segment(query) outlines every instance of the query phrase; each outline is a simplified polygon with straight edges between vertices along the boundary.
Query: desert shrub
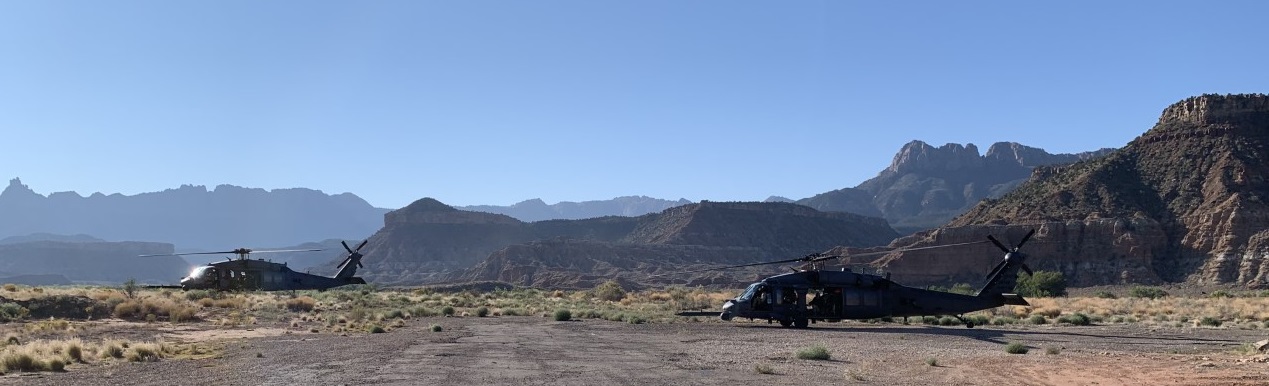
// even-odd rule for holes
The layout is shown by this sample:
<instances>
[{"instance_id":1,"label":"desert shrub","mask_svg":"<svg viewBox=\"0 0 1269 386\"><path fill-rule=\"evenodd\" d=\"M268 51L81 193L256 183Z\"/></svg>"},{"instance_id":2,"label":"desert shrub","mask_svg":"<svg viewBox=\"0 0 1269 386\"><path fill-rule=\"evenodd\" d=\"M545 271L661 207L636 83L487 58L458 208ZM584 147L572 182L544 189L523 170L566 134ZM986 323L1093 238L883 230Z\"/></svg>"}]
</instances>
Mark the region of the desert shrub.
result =
<instances>
[{"instance_id":1,"label":"desert shrub","mask_svg":"<svg viewBox=\"0 0 1269 386\"><path fill-rule=\"evenodd\" d=\"M1050 347L1046 347L1045 352L1048 355L1056 355L1060 354L1061 350L1061 348L1056 346L1048 346Z\"/></svg>"},{"instance_id":2,"label":"desert shrub","mask_svg":"<svg viewBox=\"0 0 1269 386\"><path fill-rule=\"evenodd\" d=\"M1018 294L1025 297L1054 297L1065 296L1067 292L1066 288L1067 284L1061 272L1053 271L1036 271L1031 274L1023 273L1019 274L1015 291Z\"/></svg>"},{"instance_id":3,"label":"desert shrub","mask_svg":"<svg viewBox=\"0 0 1269 386\"><path fill-rule=\"evenodd\" d=\"M32 354L26 352L16 351L6 351L0 359L0 363L3 367L5 372L18 371L22 371L26 372L33 371L38 371L43 364L38 362Z\"/></svg>"},{"instance_id":4,"label":"desert shrub","mask_svg":"<svg viewBox=\"0 0 1269 386\"><path fill-rule=\"evenodd\" d=\"M126 302L120 303L114 307L113 315L118 318L127 318L141 315L142 309L141 303L134 300L127 300Z\"/></svg>"},{"instance_id":5,"label":"desert shrub","mask_svg":"<svg viewBox=\"0 0 1269 386\"><path fill-rule=\"evenodd\" d=\"M972 323L977 326L982 326L987 325L992 322L988 316L979 314L980 315L973 315L966 317L966 320Z\"/></svg>"},{"instance_id":6,"label":"desert shrub","mask_svg":"<svg viewBox=\"0 0 1269 386\"><path fill-rule=\"evenodd\" d=\"M1117 299L1117 297L1114 293L1107 291L1096 291L1098 292L1094 293L1094 297L1098 298L1109 299Z\"/></svg>"},{"instance_id":7,"label":"desert shrub","mask_svg":"<svg viewBox=\"0 0 1269 386\"><path fill-rule=\"evenodd\" d=\"M489 315L489 309L483 306L476 309L476 316L479 317L485 317Z\"/></svg>"},{"instance_id":8,"label":"desert shrub","mask_svg":"<svg viewBox=\"0 0 1269 386\"><path fill-rule=\"evenodd\" d=\"M935 325L939 324L939 318L932 316L923 316L922 319L922 323L924 324L931 325Z\"/></svg>"},{"instance_id":9,"label":"desert shrub","mask_svg":"<svg viewBox=\"0 0 1269 386\"><path fill-rule=\"evenodd\" d=\"M184 293L185 298L190 301L197 301L201 299L214 298L214 292L207 290L196 289L194 290L189 290Z\"/></svg>"},{"instance_id":10,"label":"desert shrub","mask_svg":"<svg viewBox=\"0 0 1269 386\"><path fill-rule=\"evenodd\" d=\"M9 322L24 319L30 312L28 309L16 303L5 302L0 304L0 322Z\"/></svg>"},{"instance_id":11,"label":"desert shrub","mask_svg":"<svg viewBox=\"0 0 1269 386\"><path fill-rule=\"evenodd\" d=\"M433 332L439 332L443 331L443 330L442 326L434 324L430 326L430 330Z\"/></svg>"},{"instance_id":12,"label":"desert shrub","mask_svg":"<svg viewBox=\"0 0 1269 386\"><path fill-rule=\"evenodd\" d=\"M170 310L169 321L175 323L179 323L191 321L195 321L197 318L195 308L188 306L178 306Z\"/></svg>"},{"instance_id":13,"label":"desert shrub","mask_svg":"<svg viewBox=\"0 0 1269 386\"><path fill-rule=\"evenodd\" d=\"M316 300L309 296L301 296L285 300L285 305L288 310L295 312L305 312L312 311L316 306Z\"/></svg>"},{"instance_id":14,"label":"desert shrub","mask_svg":"<svg viewBox=\"0 0 1269 386\"><path fill-rule=\"evenodd\" d=\"M139 287L135 279L129 278L123 283L122 290L126 296L130 299L134 299L137 291Z\"/></svg>"},{"instance_id":15,"label":"desert shrub","mask_svg":"<svg viewBox=\"0 0 1269 386\"><path fill-rule=\"evenodd\" d=\"M441 314L445 316L452 316L456 313L454 307L450 306L446 306L441 309Z\"/></svg>"},{"instance_id":16,"label":"desert shrub","mask_svg":"<svg viewBox=\"0 0 1269 386\"><path fill-rule=\"evenodd\" d=\"M381 326L377 325L373 325L368 328L368 332L371 333L384 333L387 331Z\"/></svg>"},{"instance_id":17,"label":"desert shrub","mask_svg":"<svg viewBox=\"0 0 1269 386\"><path fill-rule=\"evenodd\" d=\"M1134 286L1129 291L1128 296L1136 298L1144 298L1155 299L1168 296L1167 292L1159 288L1154 287Z\"/></svg>"},{"instance_id":18,"label":"desert shrub","mask_svg":"<svg viewBox=\"0 0 1269 386\"><path fill-rule=\"evenodd\" d=\"M1062 323L1066 323L1079 326L1086 326L1091 324L1091 320L1087 315L1080 313L1064 315L1058 318L1056 322Z\"/></svg>"},{"instance_id":19,"label":"desert shrub","mask_svg":"<svg viewBox=\"0 0 1269 386\"><path fill-rule=\"evenodd\" d=\"M955 325L959 323L959 320L953 317L947 316L940 318L938 324L944 326L950 326Z\"/></svg>"},{"instance_id":20,"label":"desert shrub","mask_svg":"<svg viewBox=\"0 0 1269 386\"><path fill-rule=\"evenodd\" d=\"M1029 349L1026 345L1016 342L1009 342L1005 347L1005 352L1012 354L1024 354L1028 353Z\"/></svg>"},{"instance_id":21,"label":"desert shrub","mask_svg":"<svg viewBox=\"0 0 1269 386\"><path fill-rule=\"evenodd\" d=\"M59 358L52 358L47 361L47 367L46 367L49 371L58 372L64 371L66 363Z\"/></svg>"},{"instance_id":22,"label":"desert shrub","mask_svg":"<svg viewBox=\"0 0 1269 386\"><path fill-rule=\"evenodd\" d=\"M770 375L775 373L773 368L769 365L765 364L755 364L754 369L755 373L762 374Z\"/></svg>"},{"instance_id":23,"label":"desert shrub","mask_svg":"<svg viewBox=\"0 0 1269 386\"><path fill-rule=\"evenodd\" d=\"M567 321L572 319L572 315L570 310L566 309L559 309L554 312L553 317L554 321Z\"/></svg>"},{"instance_id":24,"label":"desert shrub","mask_svg":"<svg viewBox=\"0 0 1269 386\"><path fill-rule=\"evenodd\" d=\"M626 315L625 321L630 324L643 324L647 322L646 318L640 315L632 315Z\"/></svg>"},{"instance_id":25,"label":"desert shrub","mask_svg":"<svg viewBox=\"0 0 1269 386\"><path fill-rule=\"evenodd\" d=\"M1217 318L1209 316L1204 316L1197 322L1201 326L1218 327L1222 325L1222 321Z\"/></svg>"},{"instance_id":26,"label":"desert shrub","mask_svg":"<svg viewBox=\"0 0 1269 386\"><path fill-rule=\"evenodd\" d=\"M83 355L83 347L82 343L77 340L72 340L67 342L65 349L66 354L70 359L81 363L85 362Z\"/></svg>"},{"instance_id":27,"label":"desert shrub","mask_svg":"<svg viewBox=\"0 0 1269 386\"><path fill-rule=\"evenodd\" d=\"M160 348L153 344L136 344L129 348L125 354L125 359L131 362L153 362L158 361L161 357L161 352Z\"/></svg>"},{"instance_id":28,"label":"desert shrub","mask_svg":"<svg viewBox=\"0 0 1269 386\"><path fill-rule=\"evenodd\" d=\"M1029 323L1038 325L1047 323L1047 319L1042 315L1035 314L1037 315L1032 315L1028 320Z\"/></svg>"},{"instance_id":29,"label":"desert shrub","mask_svg":"<svg viewBox=\"0 0 1269 386\"><path fill-rule=\"evenodd\" d=\"M1210 296L1213 298L1230 298L1234 297L1231 293L1225 290L1218 290L1213 292Z\"/></svg>"},{"instance_id":30,"label":"desert shrub","mask_svg":"<svg viewBox=\"0 0 1269 386\"><path fill-rule=\"evenodd\" d=\"M3 286L6 291L11 292L16 292L18 287L14 284L10 283L7 283Z\"/></svg>"},{"instance_id":31,"label":"desert shrub","mask_svg":"<svg viewBox=\"0 0 1269 386\"><path fill-rule=\"evenodd\" d=\"M102 358L123 358L124 354L124 350L119 343L115 342L106 342L101 349L100 354Z\"/></svg>"},{"instance_id":32,"label":"desert shrub","mask_svg":"<svg viewBox=\"0 0 1269 386\"><path fill-rule=\"evenodd\" d=\"M625 298L626 293L618 282L611 280L600 284L593 289L594 296L599 299L607 301L620 301Z\"/></svg>"},{"instance_id":33,"label":"desert shrub","mask_svg":"<svg viewBox=\"0 0 1269 386\"><path fill-rule=\"evenodd\" d=\"M928 357L930 358L926 358L925 363L929 366L933 367L937 367L938 363L937 359L933 357Z\"/></svg>"},{"instance_id":34,"label":"desert shrub","mask_svg":"<svg viewBox=\"0 0 1269 386\"><path fill-rule=\"evenodd\" d=\"M798 351L796 354L797 358L809 360L827 360L831 358L831 354L826 347L820 344L817 344Z\"/></svg>"}]
</instances>

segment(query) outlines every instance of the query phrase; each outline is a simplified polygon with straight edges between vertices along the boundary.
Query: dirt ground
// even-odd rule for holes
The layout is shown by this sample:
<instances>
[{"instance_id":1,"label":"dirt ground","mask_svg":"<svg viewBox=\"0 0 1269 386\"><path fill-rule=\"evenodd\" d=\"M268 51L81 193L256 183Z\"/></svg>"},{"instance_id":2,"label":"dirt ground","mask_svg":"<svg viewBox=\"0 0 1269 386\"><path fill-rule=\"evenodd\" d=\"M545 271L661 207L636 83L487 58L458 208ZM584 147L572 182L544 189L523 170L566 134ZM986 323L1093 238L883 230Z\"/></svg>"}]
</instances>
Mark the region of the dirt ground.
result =
<instances>
[{"instance_id":1,"label":"dirt ground","mask_svg":"<svg viewBox=\"0 0 1269 386\"><path fill-rule=\"evenodd\" d=\"M1075 326L940 327L919 325L846 323L818 324L809 329L786 329L760 322L637 324L595 320L557 322L546 317L418 318L387 333L338 335L265 328L206 332L183 330L163 330L164 339L213 343L225 347L220 357L204 359L168 359L151 363L73 364L63 373L20 373L0 377L1 384L61 385L74 384L187 385L369 385L450 384L562 385L725 384L797 385L815 384L958 385L1016 384L1037 385L1261 385L1269 384L1269 362L1238 349L1247 343L1269 338L1269 331L1220 328L1149 328L1138 325ZM821 343L832 353L830 361L796 359L796 351ZM1007 342L1018 342L1032 347L1028 354L1008 354L1003 350ZM442 332L431 332L432 324L443 326Z\"/></svg>"}]
</instances>

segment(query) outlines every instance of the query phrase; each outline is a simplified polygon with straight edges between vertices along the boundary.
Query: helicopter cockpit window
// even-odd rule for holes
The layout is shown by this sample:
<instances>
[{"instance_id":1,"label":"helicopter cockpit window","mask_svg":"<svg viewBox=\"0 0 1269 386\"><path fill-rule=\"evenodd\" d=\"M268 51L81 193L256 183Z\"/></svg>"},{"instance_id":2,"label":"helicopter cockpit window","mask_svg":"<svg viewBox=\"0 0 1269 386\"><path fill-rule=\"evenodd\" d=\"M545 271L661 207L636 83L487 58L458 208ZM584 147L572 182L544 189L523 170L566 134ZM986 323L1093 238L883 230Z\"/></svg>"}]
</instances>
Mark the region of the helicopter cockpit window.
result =
<instances>
[{"instance_id":1,"label":"helicopter cockpit window","mask_svg":"<svg viewBox=\"0 0 1269 386\"><path fill-rule=\"evenodd\" d=\"M202 277L210 271L214 272L213 267L209 266L200 266L193 269L189 275L190 278L195 278Z\"/></svg>"},{"instance_id":2,"label":"helicopter cockpit window","mask_svg":"<svg viewBox=\"0 0 1269 386\"><path fill-rule=\"evenodd\" d=\"M757 291L757 289L761 284L755 283L747 287L737 299L741 301L747 301L751 299Z\"/></svg>"}]
</instances>

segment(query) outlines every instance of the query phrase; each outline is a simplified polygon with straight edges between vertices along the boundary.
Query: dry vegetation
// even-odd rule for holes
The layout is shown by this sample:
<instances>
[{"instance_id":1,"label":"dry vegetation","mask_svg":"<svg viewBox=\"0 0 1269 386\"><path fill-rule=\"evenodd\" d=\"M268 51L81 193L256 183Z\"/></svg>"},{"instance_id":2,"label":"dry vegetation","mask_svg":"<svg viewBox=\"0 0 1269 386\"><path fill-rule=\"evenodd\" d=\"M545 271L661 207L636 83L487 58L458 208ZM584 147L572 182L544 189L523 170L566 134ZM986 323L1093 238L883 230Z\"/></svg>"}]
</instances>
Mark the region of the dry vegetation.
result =
<instances>
[{"instance_id":1,"label":"dry vegetation","mask_svg":"<svg viewBox=\"0 0 1269 386\"><path fill-rule=\"evenodd\" d=\"M323 333L336 334L387 333L423 317L422 325L441 332L447 317L486 317L531 316L558 320L597 319L634 324L700 322L706 319L675 317L674 313L683 310L714 310L737 292L676 287L650 291L626 292L613 282L588 291L552 291L531 289L447 292L430 289L377 290L369 286L354 286L326 291L224 293L211 291L137 290L130 296L122 289L98 287L33 287L5 285L0 310L5 322L0 325L0 371L73 371L74 367L121 361L155 361L167 358L201 358L217 356L223 342L181 339L175 330L241 330L265 327L282 329L285 334ZM1205 297L1141 296L1101 294L1091 297L1029 298L1032 307L1008 306L967 315L980 325L1055 324L1139 324L1151 326L1256 329L1269 328L1269 294L1256 292L1234 293L1222 291ZM74 310L64 304L35 306L40 299L53 299L57 302L82 301L89 305ZM933 324L961 324L954 318L929 316L921 321ZM36 318L50 309L57 309L61 314ZM899 322L890 318L871 322ZM29 310L18 303L32 305Z\"/></svg>"}]
</instances>

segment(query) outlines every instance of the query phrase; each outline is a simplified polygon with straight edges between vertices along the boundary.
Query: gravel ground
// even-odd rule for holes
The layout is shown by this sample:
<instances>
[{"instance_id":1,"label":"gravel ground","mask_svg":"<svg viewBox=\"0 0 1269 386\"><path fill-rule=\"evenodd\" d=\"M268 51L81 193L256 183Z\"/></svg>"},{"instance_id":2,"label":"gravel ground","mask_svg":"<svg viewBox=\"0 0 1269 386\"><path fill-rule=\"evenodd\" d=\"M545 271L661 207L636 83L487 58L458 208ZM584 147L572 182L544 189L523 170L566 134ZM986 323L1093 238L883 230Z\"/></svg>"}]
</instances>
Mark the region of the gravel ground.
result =
<instances>
[{"instance_id":1,"label":"gravel ground","mask_svg":"<svg viewBox=\"0 0 1269 386\"><path fill-rule=\"evenodd\" d=\"M1148 328L1137 325L1082 326L936 327L915 325L847 323L814 325L809 329L787 329L764 323L728 323L714 322L636 325L598 320L558 322L539 317L421 318L384 334L355 333L347 336L303 333L228 339L220 359L170 359L152 363L120 363L101 365L72 365L63 373L11 374L0 378L0 383L43 385L92 384L165 385L347 385L473 384L528 385L725 384L799 385L847 383L917 385L942 384L1046 384L1059 385L1126 384L1265 385L1269 380L1269 363L1256 362L1265 358L1238 352L1240 345L1269 337L1268 331L1202 328ZM831 360L797 360L795 352L820 343L831 351ZM1015 341L1033 348L1026 355L1007 354L1004 345ZM445 331L432 333L428 326L441 325Z\"/></svg>"}]
</instances>

